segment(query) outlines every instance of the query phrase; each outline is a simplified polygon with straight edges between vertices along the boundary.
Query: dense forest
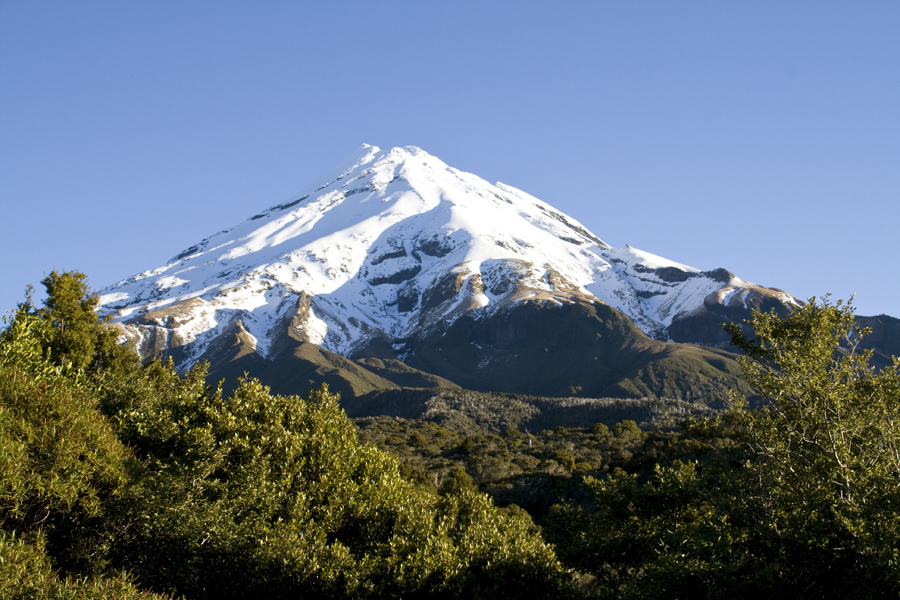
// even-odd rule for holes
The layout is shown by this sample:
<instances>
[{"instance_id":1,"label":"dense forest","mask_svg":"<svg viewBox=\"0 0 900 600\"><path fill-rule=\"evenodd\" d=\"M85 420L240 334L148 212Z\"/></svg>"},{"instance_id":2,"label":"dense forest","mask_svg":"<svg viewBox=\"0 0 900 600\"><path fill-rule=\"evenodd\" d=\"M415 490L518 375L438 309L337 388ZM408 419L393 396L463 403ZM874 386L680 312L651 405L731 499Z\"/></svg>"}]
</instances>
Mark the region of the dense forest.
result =
<instances>
[{"instance_id":1,"label":"dense forest","mask_svg":"<svg viewBox=\"0 0 900 600\"><path fill-rule=\"evenodd\" d=\"M641 408L648 418L537 430L528 403L486 395L456 396L419 418L380 416L351 419L326 387L302 397L273 395L259 381L243 378L229 393L208 384L203 363L181 375L166 361L144 363L117 343L117 332L96 317L97 299L80 273L52 273L43 281L48 296L39 308L29 298L4 319L0 350L0 598L14 598L883 598L900 594L900 361L880 369L869 366L870 352L856 350L861 335L849 304L813 301L784 317L757 312L748 323L728 327L733 343L744 352L742 369L762 408L749 409L737 395L726 411L688 410L676 403Z\"/></svg>"}]
</instances>

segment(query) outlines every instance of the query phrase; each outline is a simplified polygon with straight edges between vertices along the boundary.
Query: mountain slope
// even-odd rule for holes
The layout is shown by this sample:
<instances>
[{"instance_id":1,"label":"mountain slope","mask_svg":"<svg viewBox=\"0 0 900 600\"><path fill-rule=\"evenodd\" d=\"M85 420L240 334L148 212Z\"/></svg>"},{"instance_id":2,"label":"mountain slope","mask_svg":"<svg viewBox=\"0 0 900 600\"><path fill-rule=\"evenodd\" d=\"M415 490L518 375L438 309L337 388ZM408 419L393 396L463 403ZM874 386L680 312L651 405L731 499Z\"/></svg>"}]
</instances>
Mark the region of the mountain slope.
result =
<instances>
[{"instance_id":1,"label":"mountain slope","mask_svg":"<svg viewBox=\"0 0 900 600\"><path fill-rule=\"evenodd\" d=\"M497 312L485 318L462 317L440 333L428 334L413 345L415 349L407 359L411 366L443 376L469 389L486 391L493 390L545 396L632 397L703 398L720 404L727 400L729 388L749 392L740 378L740 370L731 353L720 350L653 340L642 333L623 313L599 302L577 301L560 306L544 302L526 301L516 307Z\"/></svg>"}]
</instances>

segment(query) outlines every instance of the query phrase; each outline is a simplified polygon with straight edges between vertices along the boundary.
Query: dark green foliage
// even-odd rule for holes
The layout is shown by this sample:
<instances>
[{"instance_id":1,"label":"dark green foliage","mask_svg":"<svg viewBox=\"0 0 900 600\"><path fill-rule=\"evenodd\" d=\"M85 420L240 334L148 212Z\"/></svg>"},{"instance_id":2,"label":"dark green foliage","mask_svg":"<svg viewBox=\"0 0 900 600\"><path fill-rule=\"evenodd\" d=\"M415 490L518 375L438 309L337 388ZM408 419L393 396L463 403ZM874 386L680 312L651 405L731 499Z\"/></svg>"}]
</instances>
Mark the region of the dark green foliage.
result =
<instances>
[{"instance_id":1,"label":"dark green foliage","mask_svg":"<svg viewBox=\"0 0 900 600\"><path fill-rule=\"evenodd\" d=\"M75 368L85 368L92 364L96 351L97 342L96 327L97 318L95 312L98 302L97 296L88 292L85 275L80 273L60 273L54 271L42 281L48 294L42 314L52 325L54 334L50 343L51 356L59 363L64 357L71 362Z\"/></svg>"},{"instance_id":2,"label":"dark green foliage","mask_svg":"<svg viewBox=\"0 0 900 600\"><path fill-rule=\"evenodd\" d=\"M689 417L715 416L719 411L709 408L700 397L691 402L670 398L548 398L514 394L505 394L464 390L447 390L399 389L371 393L362 397L343 399L342 405L350 417L357 418L387 416L433 421L457 432L475 434L483 432L500 433L510 430L526 430L537 431L559 427L585 427L600 423L611 427L623 420L632 420L645 429L675 430L679 423Z\"/></svg>"},{"instance_id":3,"label":"dark green foliage","mask_svg":"<svg viewBox=\"0 0 900 600\"><path fill-rule=\"evenodd\" d=\"M41 347L52 337L51 324L21 308L0 336L0 524L5 531L25 536L43 529L49 547L61 564L89 569L99 568L97 530L104 511L104 502L120 491L125 483L129 452L118 440L105 418L99 413L95 387L83 373L72 368L53 364Z\"/></svg>"},{"instance_id":4,"label":"dark green foliage","mask_svg":"<svg viewBox=\"0 0 900 600\"><path fill-rule=\"evenodd\" d=\"M725 487L728 472L737 468L732 465L732 444L728 438L709 437L689 426L686 437L676 436L646 445L641 454L621 468L614 468L602 477L588 477L585 482L591 493L592 503L555 505L543 522L545 535L556 547L562 562L592 576L594 591L603 598L683 598L704 597L719 598L752 597L766 589L766 573L747 550L744 535L733 535L732 528L746 517ZM631 435L627 428L622 428L621 433Z\"/></svg>"},{"instance_id":5,"label":"dark green foliage","mask_svg":"<svg viewBox=\"0 0 900 600\"><path fill-rule=\"evenodd\" d=\"M135 357L117 344L118 333L113 327L101 327L96 311L98 304L98 296L88 290L86 275L76 272L58 272L54 270L42 282L48 294L43 307L36 313L51 324L44 342L52 360L61 365L68 361L75 368L94 373L102 370L112 373L124 368L135 369L138 363ZM27 312L30 308L30 300L23 307Z\"/></svg>"},{"instance_id":6,"label":"dark green foliage","mask_svg":"<svg viewBox=\"0 0 900 600\"><path fill-rule=\"evenodd\" d=\"M441 483L440 488L441 493L446 494L459 493L466 490L470 490L474 488L473 480L466 472L464 468L460 465L454 465L448 473L444 477Z\"/></svg>"},{"instance_id":7,"label":"dark green foliage","mask_svg":"<svg viewBox=\"0 0 900 600\"><path fill-rule=\"evenodd\" d=\"M0 529L0 597L9 600L119 600L123 599L138 600L165 600L168 596L142 591L137 588L130 577L122 574L91 578L74 576L63 578L54 571L46 551L44 542L39 536L29 542Z\"/></svg>"},{"instance_id":8,"label":"dark green foliage","mask_svg":"<svg viewBox=\"0 0 900 600\"><path fill-rule=\"evenodd\" d=\"M479 489L490 494L500 506L515 504L525 509L536 519L541 519L553 504L566 499L589 503L589 491L582 478L589 474L599 475L615 468L641 469L656 460L656 449L664 444L670 456L696 456L698 451L676 433L643 432L630 420L616 425L612 433L605 424L599 423L589 429L560 427L532 434L509 428L501 435L487 430L471 435L459 432L431 421L413 420L385 417L356 419L361 440L380 446L398 456L406 473L414 474L417 482L433 489L443 489L448 479L458 478L463 471Z\"/></svg>"}]
</instances>

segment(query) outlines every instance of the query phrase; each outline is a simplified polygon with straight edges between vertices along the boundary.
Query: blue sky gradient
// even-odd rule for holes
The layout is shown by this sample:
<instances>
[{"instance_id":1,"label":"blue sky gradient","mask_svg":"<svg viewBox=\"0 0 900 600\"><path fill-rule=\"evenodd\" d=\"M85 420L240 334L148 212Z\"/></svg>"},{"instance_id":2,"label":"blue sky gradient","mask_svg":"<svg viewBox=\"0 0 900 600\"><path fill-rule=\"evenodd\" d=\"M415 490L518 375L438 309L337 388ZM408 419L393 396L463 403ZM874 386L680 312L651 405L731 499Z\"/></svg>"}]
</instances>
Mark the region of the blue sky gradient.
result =
<instances>
[{"instance_id":1,"label":"blue sky gradient","mask_svg":"<svg viewBox=\"0 0 900 600\"><path fill-rule=\"evenodd\" d=\"M13 309L25 290L54 268L85 271L96 289L159 265L199 240L290 197L364 142L382 147L416 145L457 168L520 188L568 213L613 246L630 245L701 269L727 268L748 281L783 289L802 297L831 293L842 299L856 291L858 314L900 314L897 243L900 215L900 2L488 2L28 2L0 1L0 310Z\"/></svg>"}]
</instances>

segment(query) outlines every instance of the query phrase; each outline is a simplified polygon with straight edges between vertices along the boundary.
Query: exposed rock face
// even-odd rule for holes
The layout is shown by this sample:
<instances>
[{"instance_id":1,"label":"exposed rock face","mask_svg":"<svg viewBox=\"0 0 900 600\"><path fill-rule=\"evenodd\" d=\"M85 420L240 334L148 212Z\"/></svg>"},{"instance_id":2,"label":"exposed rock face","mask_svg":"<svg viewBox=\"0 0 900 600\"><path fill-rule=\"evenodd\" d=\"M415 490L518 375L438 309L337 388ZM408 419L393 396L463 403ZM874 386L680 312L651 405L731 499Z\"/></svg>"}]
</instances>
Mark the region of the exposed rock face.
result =
<instances>
[{"instance_id":1,"label":"exposed rock face","mask_svg":"<svg viewBox=\"0 0 900 600\"><path fill-rule=\"evenodd\" d=\"M286 313L285 317L290 317L286 329L288 337L299 342L309 342L316 336L310 332L310 328L314 326L313 315L311 307L311 297L307 292L303 291L299 294L296 310L292 316L290 312Z\"/></svg>"}]
</instances>

